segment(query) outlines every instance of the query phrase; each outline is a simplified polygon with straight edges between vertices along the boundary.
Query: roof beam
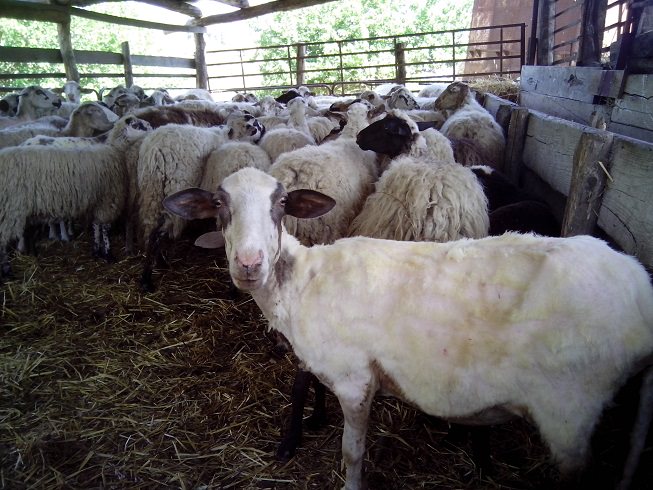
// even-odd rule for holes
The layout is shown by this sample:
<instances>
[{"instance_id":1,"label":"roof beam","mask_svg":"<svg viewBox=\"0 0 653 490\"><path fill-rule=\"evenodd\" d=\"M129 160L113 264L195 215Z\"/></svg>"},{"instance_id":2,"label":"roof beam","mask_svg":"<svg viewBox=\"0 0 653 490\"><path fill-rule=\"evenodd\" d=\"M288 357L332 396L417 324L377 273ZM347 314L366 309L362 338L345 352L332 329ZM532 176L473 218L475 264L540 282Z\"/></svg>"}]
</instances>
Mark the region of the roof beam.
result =
<instances>
[{"instance_id":1,"label":"roof beam","mask_svg":"<svg viewBox=\"0 0 653 490\"><path fill-rule=\"evenodd\" d=\"M110 15L93 12L82 9L69 7L46 4L12 0L3 0L3 9L0 15L2 17L60 23L68 20L70 16L75 16L108 23L176 32L206 33L205 27L196 25L172 25L119 17Z\"/></svg>"},{"instance_id":2,"label":"roof beam","mask_svg":"<svg viewBox=\"0 0 653 490\"><path fill-rule=\"evenodd\" d=\"M205 26L236 21L244 20L272 13L292 10L322 4L336 0L278 0L252 7L244 8L234 12L209 16L193 21L193 24L200 26Z\"/></svg>"},{"instance_id":3,"label":"roof beam","mask_svg":"<svg viewBox=\"0 0 653 490\"><path fill-rule=\"evenodd\" d=\"M240 8L248 8L249 4L248 0L215 0L216 2L228 5L233 7Z\"/></svg>"}]
</instances>

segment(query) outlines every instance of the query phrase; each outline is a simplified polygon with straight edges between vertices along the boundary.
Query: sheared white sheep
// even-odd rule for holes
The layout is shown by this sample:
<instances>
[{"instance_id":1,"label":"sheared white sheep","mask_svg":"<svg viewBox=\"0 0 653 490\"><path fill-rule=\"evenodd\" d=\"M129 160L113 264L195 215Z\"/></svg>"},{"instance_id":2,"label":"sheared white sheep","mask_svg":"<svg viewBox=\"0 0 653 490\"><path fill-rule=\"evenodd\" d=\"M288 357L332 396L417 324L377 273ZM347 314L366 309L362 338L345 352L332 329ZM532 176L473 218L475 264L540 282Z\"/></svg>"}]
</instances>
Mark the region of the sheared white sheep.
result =
<instances>
[{"instance_id":1,"label":"sheared white sheep","mask_svg":"<svg viewBox=\"0 0 653 490\"><path fill-rule=\"evenodd\" d=\"M185 218L216 218L220 230L201 237L196 243L209 248L225 244L233 284L251 294L272 328L284 334L302 363L336 394L344 415L342 450L346 471L345 490L359 490L363 484L362 469L369 415L373 398L378 393L399 397L429 415L472 423L491 424L516 416L529 418L565 475L583 466L588 455L590 438L602 411L624 382L653 351L653 291L647 271L633 258L615 251L594 237L548 238L515 234L445 243L388 241L361 237L340 240L330 245L307 248L284 230L283 216L318 217L333 207L333 200L312 190L286 191L280 182L264 172L248 167L226 178L215 193L193 188L168 197L164 203L167 209Z\"/></svg>"},{"instance_id":2,"label":"sheared white sheep","mask_svg":"<svg viewBox=\"0 0 653 490\"><path fill-rule=\"evenodd\" d=\"M480 154L488 160L483 163L500 170L502 166L505 147L505 137L502 129L490 113L476 101L468 85L462 82L453 82L436 100L435 105L436 109L447 112L448 116L440 130L448 138L468 139L478 145ZM468 166L468 162L460 161L460 163Z\"/></svg>"},{"instance_id":3,"label":"sheared white sheep","mask_svg":"<svg viewBox=\"0 0 653 490\"><path fill-rule=\"evenodd\" d=\"M124 151L135 139L142 138L144 133L141 120L128 116L115 124L106 143L80 147L53 148L46 146L13 147L0 150L0 182L4 188L0 195L0 276L6 276L11 272L6 252L8 244L21 236L29 218L35 218L49 220L91 218L97 234L93 246L93 253L111 260L108 236L108 228L123 212L127 195L127 182L124 164Z\"/></svg>"}]
</instances>

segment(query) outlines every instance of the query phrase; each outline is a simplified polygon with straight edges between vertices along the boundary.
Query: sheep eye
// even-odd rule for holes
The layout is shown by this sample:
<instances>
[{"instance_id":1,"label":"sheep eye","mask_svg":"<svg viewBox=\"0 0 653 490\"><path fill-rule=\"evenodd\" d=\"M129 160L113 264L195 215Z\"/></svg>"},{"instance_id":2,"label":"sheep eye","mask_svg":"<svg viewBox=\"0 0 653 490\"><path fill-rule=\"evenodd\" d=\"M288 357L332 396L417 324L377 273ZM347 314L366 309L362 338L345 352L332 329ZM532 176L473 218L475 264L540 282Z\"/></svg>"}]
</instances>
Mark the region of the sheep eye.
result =
<instances>
[{"instance_id":1,"label":"sheep eye","mask_svg":"<svg viewBox=\"0 0 653 490\"><path fill-rule=\"evenodd\" d=\"M288 200L287 196L283 196L285 197L280 198L279 203L280 205L284 206L286 205Z\"/></svg>"},{"instance_id":2,"label":"sheep eye","mask_svg":"<svg viewBox=\"0 0 653 490\"><path fill-rule=\"evenodd\" d=\"M221 200L217 199L213 199L213 203L216 208L218 208L222 206L222 204Z\"/></svg>"}]
</instances>

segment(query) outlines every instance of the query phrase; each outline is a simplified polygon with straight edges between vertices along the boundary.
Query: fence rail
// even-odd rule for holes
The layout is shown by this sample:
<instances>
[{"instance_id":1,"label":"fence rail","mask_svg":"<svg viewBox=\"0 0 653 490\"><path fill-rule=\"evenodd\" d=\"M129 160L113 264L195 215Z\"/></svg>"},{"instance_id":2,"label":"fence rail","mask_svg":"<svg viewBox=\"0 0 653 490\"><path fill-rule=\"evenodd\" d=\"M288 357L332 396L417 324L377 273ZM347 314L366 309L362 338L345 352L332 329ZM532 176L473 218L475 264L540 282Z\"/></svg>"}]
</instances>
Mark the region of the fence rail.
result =
<instances>
[{"instance_id":1,"label":"fence rail","mask_svg":"<svg viewBox=\"0 0 653 490\"><path fill-rule=\"evenodd\" d=\"M508 24L497 26L427 32L405 35L374 37L244 48L212 50L206 50L209 87L211 91L257 92L275 90L301 85L322 89L329 94L349 95L363 87L372 87L382 83L425 84L440 81L492 76L517 77L525 60L525 24ZM486 42L469 42L469 34L474 31L487 31Z\"/></svg>"},{"instance_id":2,"label":"fence rail","mask_svg":"<svg viewBox=\"0 0 653 490\"><path fill-rule=\"evenodd\" d=\"M75 50L74 53L77 64L90 71L80 73L80 83L86 87L95 85L98 90L103 86L110 86L120 83L141 85L145 88L156 88L160 83L150 87L152 79L176 80L176 88L183 89L196 88L196 59L186 58L139 55L130 55L128 42L123 44L121 53L95 51ZM0 46L0 63L33 63L44 64L46 69L60 69L60 71L46 71L31 73L0 73L0 92L9 92L21 87L21 81L46 85L50 84L52 80L60 80L62 85L66 80L61 52L57 49L6 47ZM147 68L159 68L166 71L147 72ZM101 71L102 66L110 66L110 72Z\"/></svg>"}]
</instances>

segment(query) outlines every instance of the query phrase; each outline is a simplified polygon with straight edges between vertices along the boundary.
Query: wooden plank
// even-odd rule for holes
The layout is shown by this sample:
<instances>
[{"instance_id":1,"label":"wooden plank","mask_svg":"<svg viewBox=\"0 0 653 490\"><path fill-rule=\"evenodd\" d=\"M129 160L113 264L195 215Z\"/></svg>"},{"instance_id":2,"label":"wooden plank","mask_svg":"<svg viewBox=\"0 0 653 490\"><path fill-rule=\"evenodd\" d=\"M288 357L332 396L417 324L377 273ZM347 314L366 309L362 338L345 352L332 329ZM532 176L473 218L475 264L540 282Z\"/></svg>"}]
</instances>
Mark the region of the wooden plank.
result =
<instances>
[{"instance_id":1,"label":"wooden plank","mask_svg":"<svg viewBox=\"0 0 653 490\"><path fill-rule=\"evenodd\" d=\"M200 34L194 34L195 42L195 55L196 77L196 87L209 90L208 79L208 73L205 56L206 48L206 43L203 34L199 33Z\"/></svg>"},{"instance_id":2,"label":"wooden plank","mask_svg":"<svg viewBox=\"0 0 653 490\"><path fill-rule=\"evenodd\" d=\"M195 59L187 58L155 56L131 55L132 63L136 66L152 66L174 68L182 68L195 69L196 64Z\"/></svg>"},{"instance_id":3,"label":"wooden plank","mask_svg":"<svg viewBox=\"0 0 653 490\"><path fill-rule=\"evenodd\" d=\"M130 87L134 84L132 62L129 44L126 40L121 45L125 82L126 87Z\"/></svg>"},{"instance_id":4,"label":"wooden plank","mask_svg":"<svg viewBox=\"0 0 653 490\"><path fill-rule=\"evenodd\" d=\"M532 170L556 191L566 196L569 192L574 156L577 146L586 126L537 112L531 111L528 121L528 127L524 145L523 156L524 165Z\"/></svg>"},{"instance_id":5,"label":"wooden plank","mask_svg":"<svg viewBox=\"0 0 653 490\"><path fill-rule=\"evenodd\" d=\"M583 124L592 125L593 118L597 115L602 116L606 122L610 122L611 108L608 106L576 101L569 99L529 92L521 92L520 93L520 101L523 106L557 117Z\"/></svg>"},{"instance_id":6,"label":"wooden plank","mask_svg":"<svg viewBox=\"0 0 653 490\"><path fill-rule=\"evenodd\" d=\"M71 15L107 23L176 32L205 33L207 28L197 25L177 25L158 23L126 18L93 12L88 10L63 6L12 0L2 0L2 17L30 20L53 22L65 22Z\"/></svg>"},{"instance_id":7,"label":"wooden plank","mask_svg":"<svg viewBox=\"0 0 653 490\"><path fill-rule=\"evenodd\" d=\"M637 139L647 142L653 142L653 131L645 129L621 124L614 122L610 122L607 127L608 130L618 134Z\"/></svg>"},{"instance_id":8,"label":"wooden plank","mask_svg":"<svg viewBox=\"0 0 653 490\"><path fill-rule=\"evenodd\" d=\"M60 51L55 49L34 48L14 47L10 47L0 46L0 60L12 63L29 63L27 62L59 63L63 62Z\"/></svg>"},{"instance_id":9,"label":"wooden plank","mask_svg":"<svg viewBox=\"0 0 653 490\"><path fill-rule=\"evenodd\" d=\"M624 91L622 98L616 99L612 114L612 121L619 124L653 131L653 75L631 75L626 80Z\"/></svg>"},{"instance_id":10,"label":"wooden plank","mask_svg":"<svg viewBox=\"0 0 653 490\"><path fill-rule=\"evenodd\" d=\"M653 144L621 136L616 136L613 143L613 160L610 172L612 179L608 181L598 219L598 225L615 240L623 250L638 257L641 263L653 270L653 201L650 197L653 189Z\"/></svg>"},{"instance_id":11,"label":"wooden plank","mask_svg":"<svg viewBox=\"0 0 653 490\"><path fill-rule=\"evenodd\" d=\"M73 80L79 82L79 72L77 68L76 62L72 45L72 41L70 27L70 19L66 22L57 24L59 47L60 45L60 51L64 65L67 80Z\"/></svg>"},{"instance_id":12,"label":"wooden plank","mask_svg":"<svg viewBox=\"0 0 653 490\"><path fill-rule=\"evenodd\" d=\"M194 22L198 26L206 26L221 23L227 23L235 21L244 20L268 14L308 7L322 4L330 2L335 0L278 0L247 8L244 8L234 12L203 17Z\"/></svg>"},{"instance_id":13,"label":"wooden plank","mask_svg":"<svg viewBox=\"0 0 653 490\"><path fill-rule=\"evenodd\" d=\"M520 89L525 92L533 92L544 95L550 95L583 102L593 103L596 97L618 97L623 77L623 71L613 70L603 70L599 68L589 67L531 66L523 66L520 81Z\"/></svg>"},{"instance_id":14,"label":"wooden plank","mask_svg":"<svg viewBox=\"0 0 653 490\"><path fill-rule=\"evenodd\" d=\"M502 98L490 93L485 93L482 102L481 102L484 108L497 119L497 114L502 106L507 106L511 108L517 106L517 104Z\"/></svg>"},{"instance_id":15,"label":"wooden plank","mask_svg":"<svg viewBox=\"0 0 653 490\"><path fill-rule=\"evenodd\" d=\"M594 233L604 188L607 180L607 173L610 169L609 154L612 146L613 134L605 131L592 130L588 129L582 135L575 153L574 158L571 184L562 225L562 236L571 236Z\"/></svg>"},{"instance_id":16,"label":"wooden plank","mask_svg":"<svg viewBox=\"0 0 653 490\"><path fill-rule=\"evenodd\" d=\"M520 107L513 107L510 115L510 119L506 136L506 147L504 153L503 171L513 184L517 185L521 182L522 166L522 157L528 124L529 113L528 109Z\"/></svg>"}]
</instances>

